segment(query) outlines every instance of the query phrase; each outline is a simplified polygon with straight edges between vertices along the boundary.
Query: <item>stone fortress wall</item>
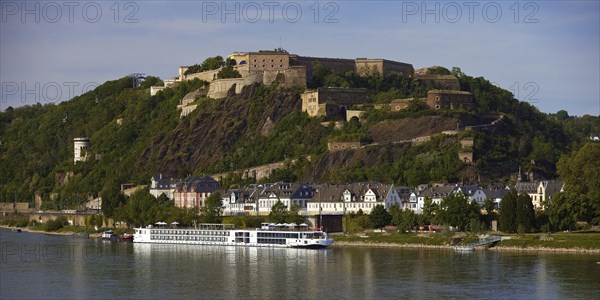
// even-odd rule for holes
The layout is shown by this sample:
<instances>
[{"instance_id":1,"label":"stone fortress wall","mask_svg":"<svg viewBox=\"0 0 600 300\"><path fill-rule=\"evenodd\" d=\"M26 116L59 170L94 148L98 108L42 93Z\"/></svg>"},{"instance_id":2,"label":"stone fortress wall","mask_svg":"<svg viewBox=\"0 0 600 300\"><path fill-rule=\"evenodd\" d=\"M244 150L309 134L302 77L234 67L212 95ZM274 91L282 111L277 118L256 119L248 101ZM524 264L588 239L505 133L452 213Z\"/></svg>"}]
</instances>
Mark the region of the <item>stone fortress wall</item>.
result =
<instances>
[{"instance_id":1,"label":"stone fortress wall","mask_svg":"<svg viewBox=\"0 0 600 300\"><path fill-rule=\"evenodd\" d=\"M172 80L165 80L165 87L178 81L198 79L211 83L208 94L209 97L217 99L227 96L228 91L234 87L236 93L240 93L243 87L255 83L270 84L276 80L280 80L284 85L289 87L298 85L306 87L308 82L312 81L312 71L314 63L320 63L325 67L335 72L357 72L363 75L368 75L377 72L381 74L396 72L408 75L414 71L412 65L404 63L381 59L370 59L364 58L350 59L300 56L282 51L260 51L256 52L234 52L226 58L232 59L237 63L234 67L242 77L238 78L218 79L217 75L221 69L207 71L185 75L188 67L182 66L178 69L179 76ZM155 94L164 88L164 87L151 87L151 95Z\"/></svg>"}]
</instances>

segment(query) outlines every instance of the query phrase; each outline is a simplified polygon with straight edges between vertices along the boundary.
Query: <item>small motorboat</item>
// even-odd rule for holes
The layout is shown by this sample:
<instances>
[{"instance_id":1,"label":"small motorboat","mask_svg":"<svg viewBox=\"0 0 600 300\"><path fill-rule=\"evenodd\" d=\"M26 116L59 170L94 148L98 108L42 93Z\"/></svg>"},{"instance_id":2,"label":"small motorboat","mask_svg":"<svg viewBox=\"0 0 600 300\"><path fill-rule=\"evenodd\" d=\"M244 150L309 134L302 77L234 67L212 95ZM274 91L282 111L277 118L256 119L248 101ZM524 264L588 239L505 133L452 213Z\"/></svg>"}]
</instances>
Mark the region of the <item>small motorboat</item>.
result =
<instances>
[{"instance_id":1,"label":"small motorboat","mask_svg":"<svg viewBox=\"0 0 600 300\"><path fill-rule=\"evenodd\" d=\"M103 232L101 238L104 240L109 240L113 239L117 237L112 230L108 230L108 231Z\"/></svg>"},{"instance_id":2,"label":"small motorboat","mask_svg":"<svg viewBox=\"0 0 600 300\"><path fill-rule=\"evenodd\" d=\"M124 241L133 241L133 236L134 238L133 234L127 233L123 233L120 237L121 240Z\"/></svg>"}]
</instances>

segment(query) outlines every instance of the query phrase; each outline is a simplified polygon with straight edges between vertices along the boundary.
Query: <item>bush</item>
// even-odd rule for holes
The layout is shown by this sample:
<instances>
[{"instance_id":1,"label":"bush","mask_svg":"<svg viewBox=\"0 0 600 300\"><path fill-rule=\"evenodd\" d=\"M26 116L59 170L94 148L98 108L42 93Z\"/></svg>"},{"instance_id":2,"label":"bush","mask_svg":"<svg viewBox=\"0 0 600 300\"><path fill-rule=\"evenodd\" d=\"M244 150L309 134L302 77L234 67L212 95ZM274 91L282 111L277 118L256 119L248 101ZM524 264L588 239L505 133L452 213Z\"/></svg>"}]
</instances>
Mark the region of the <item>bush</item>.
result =
<instances>
[{"instance_id":1,"label":"bush","mask_svg":"<svg viewBox=\"0 0 600 300\"><path fill-rule=\"evenodd\" d=\"M54 220L51 220L47 222L46 222L44 227L45 231L56 231L68 225L69 224L67 219L63 216L59 217Z\"/></svg>"}]
</instances>

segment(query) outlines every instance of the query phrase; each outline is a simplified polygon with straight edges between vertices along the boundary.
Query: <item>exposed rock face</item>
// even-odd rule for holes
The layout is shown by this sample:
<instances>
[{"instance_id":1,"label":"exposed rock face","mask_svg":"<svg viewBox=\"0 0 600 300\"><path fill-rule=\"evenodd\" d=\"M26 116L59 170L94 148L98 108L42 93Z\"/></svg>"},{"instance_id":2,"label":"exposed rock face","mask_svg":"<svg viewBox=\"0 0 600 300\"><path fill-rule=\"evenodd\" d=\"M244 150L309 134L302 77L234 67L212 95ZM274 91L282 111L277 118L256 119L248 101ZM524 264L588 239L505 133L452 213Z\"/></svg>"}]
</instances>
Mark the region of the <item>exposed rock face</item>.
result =
<instances>
[{"instance_id":1,"label":"exposed rock face","mask_svg":"<svg viewBox=\"0 0 600 300\"><path fill-rule=\"evenodd\" d=\"M142 166L156 163L160 164L160 172L167 174L175 174L178 169L184 168L186 172L192 173L199 170L203 170L209 165L223 158L226 153L242 138L267 131L274 127L282 118L294 111L300 111L301 101L299 93L290 89L279 89L259 95L259 85L255 84L244 88L240 94L231 94L222 100L215 100L198 109L189 115L189 121L180 123L168 136L157 136L143 152L138 162Z\"/></svg>"},{"instance_id":2,"label":"exposed rock face","mask_svg":"<svg viewBox=\"0 0 600 300\"><path fill-rule=\"evenodd\" d=\"M270 117L268 117L264 124L262 128L261 133L263 136L267 136L274 128L275 126Z\"/></svg>"},{"instance_id":3,"label":"exposed rock face","mask_svg":"<svg viewBox=\"0 0 600 300\"><path fill-rule=\"evenodd\" d=\"M425 116L420 118L412 119L388 120L380 122L369 129L369 133L375 142L380 142L380 143L404 140L409 140L421 136L426 136L439 133L443 131L456 129L458 121L456 119L437 116Z\"/></svg>"}]
</instances>

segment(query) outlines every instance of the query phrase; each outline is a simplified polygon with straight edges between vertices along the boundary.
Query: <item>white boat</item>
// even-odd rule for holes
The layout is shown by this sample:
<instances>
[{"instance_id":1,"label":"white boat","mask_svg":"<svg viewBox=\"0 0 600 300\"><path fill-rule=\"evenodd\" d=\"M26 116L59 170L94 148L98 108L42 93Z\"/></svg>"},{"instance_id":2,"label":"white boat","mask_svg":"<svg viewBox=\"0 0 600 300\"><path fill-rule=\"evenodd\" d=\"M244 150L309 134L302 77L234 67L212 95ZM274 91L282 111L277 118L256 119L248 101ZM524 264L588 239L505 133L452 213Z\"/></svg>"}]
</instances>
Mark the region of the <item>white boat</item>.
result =
<instances>
[{"instance_id":1,"label":"white boat","mask_svg":"<svg viewBox=\"0 0 600 300\"><path fill-rule=\"evenodd\" d=\"M455 246L455 251L460 252L470 252L475 251L475 248L471 246Z\"/></svg>"},{"instance_id":2,"label":"white boat","mask_svg":"<svg viewBox=\"0 0 600 300\"><path fill-rule=\"evenodd\" d=\"M328 236L328 234L319 230L315 231L309 230L307 226L300 226L293 224L285 227L279 226L273 226L273 224L263 223L260 229L255 229L235 230L232 224L201 224L194 228L157 228L150 225L145 228L135 228L133 243L180 244L213 245L236 246L270 247L293 248L325 248L333 243L333 239Z\"/></svg>"},{"instance_id":3,"label":"white boat","mask_svg":"<svg viewBox=\"0 0 600 300\"><path fill-rule=\"evenodd\" d=\"M101 238L105 240L109 240L115 238L116 236L112 230L108 230L108 231L103 232L101 236Z\"/></svg>"}]
</instances>

